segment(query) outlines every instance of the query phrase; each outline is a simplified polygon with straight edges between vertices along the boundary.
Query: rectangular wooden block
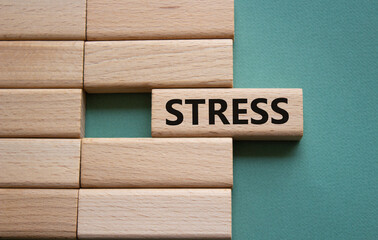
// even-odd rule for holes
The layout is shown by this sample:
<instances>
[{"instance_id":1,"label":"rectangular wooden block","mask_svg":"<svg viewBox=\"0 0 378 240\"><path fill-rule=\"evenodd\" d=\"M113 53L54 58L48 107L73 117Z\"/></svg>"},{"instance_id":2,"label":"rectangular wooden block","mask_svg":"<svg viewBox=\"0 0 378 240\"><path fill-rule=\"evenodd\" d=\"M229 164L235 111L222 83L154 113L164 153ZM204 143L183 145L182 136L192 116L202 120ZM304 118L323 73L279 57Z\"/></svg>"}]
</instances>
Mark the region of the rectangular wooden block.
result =
<instances>
[{"instance_id":1,"label":"rectangular wooden block","mask_svg":"<svg viewBox=\"0 0 378 240\"><path fill-rule=\"evenodd\" d=\"M0 89L0 137L42 137L79 138L84 136L85 98L81 89Z\"/></svg>"},{"instance_id":2,"label":"rectangular wooden block","mask_svg":"<svg viewBox=\"0 0 378 240\"><path fill-rule=\"evenodd\" d=\"M231 189L80 189L80 198L78 222L78 238L88 239L97 238L108 239L113 238L136 239L231 239Z\"/></svg>"},{"instance_id":3,"label":"rectangular wooden block","mask_svg":"<svg viewBox=\"0 0 378 240\"><path fill-rule=\"evenodd\" d=\"M80 157L81 151L80 152L81 139L0 139L0 187L26 187L49 188L79 188Z\"/></svg>"},{"instance_id":4,"label":"rectangular wooden block","mask_svg":"<svg viewBox=\"0 0 378 240\"><path fill-rule=\"evenodd\" d=\"M196 187L232 187L233 181L233 173L232 138L213 138L203 139L193 138L163 139L139 138L108 139L94 138L92 139L83 139L82 146L81 175L81 187L88 187Z\"/></svg>"},{"instance_id":5,"label":"rectangular wooden block","mask_svg":"<svg viewBox=\"0 0 378 240\"><path fill-rule=\"evenodd\" d=\"M233 38L234 34L234 1L232 0L159 0L110 0L106 1L100 0L88 0L87 15L87 36L88 40L116 40L139 39L180 39L221 38Z\"/></svg>"},{"instance_id":6,"label":"rectangular wooden block","mask_svg":"<svg viewBox=\"0 0 378 240\"><path fill-rule=\"evenodd\" d=\"M149 41L121 41L85 42L85 66L84 85L87 92L149 92L153 88L222 87L232 87L233 77L233 53L232 40L228 39L220 40L171 40Z\"/></svg>"},{"instance_id":7,"label":"rectangular wooden block","mask_svg":"<svg viewBox=\"0 0 378 240\"><path fill-rule=\"evenodd\" d=\"M0 88L82 88L83 84L83 63L84 41L0 41Z\"/></svg>"},{"instance_id":8,"label":"rectangular wooden block","mask_svg":"<svg viewBox=\"0 0 378 240\"><path fill-rule=\"evenodd\" d=\"M85 40L86 4L86 0L2 0L0 3L0 40Z\"/></svg>"},{"instance_id":9,"label":"rectangular wooden block","mask_svg":"<svg viewBox=\"0 0 378 240\"><path fill-rule=\"evenodd\" d=\"M0 189L0 238L65 238L76 239L77 216L78 190L70 189L62 189L58 190L50 189Z\"/></svg>"},{"instance_id":10,"label":"rectangular wooden block","mask_svg":"<svg viewBox=\"0 0 378 240\"><path fill-rule=\"evenodd\" d=\"M171 90L157 89L152 91L152 137L233 137L237 139L262 140L299 140L303 134L303 116L302 89L177 89Z\"/></svg>"}]
</instances>

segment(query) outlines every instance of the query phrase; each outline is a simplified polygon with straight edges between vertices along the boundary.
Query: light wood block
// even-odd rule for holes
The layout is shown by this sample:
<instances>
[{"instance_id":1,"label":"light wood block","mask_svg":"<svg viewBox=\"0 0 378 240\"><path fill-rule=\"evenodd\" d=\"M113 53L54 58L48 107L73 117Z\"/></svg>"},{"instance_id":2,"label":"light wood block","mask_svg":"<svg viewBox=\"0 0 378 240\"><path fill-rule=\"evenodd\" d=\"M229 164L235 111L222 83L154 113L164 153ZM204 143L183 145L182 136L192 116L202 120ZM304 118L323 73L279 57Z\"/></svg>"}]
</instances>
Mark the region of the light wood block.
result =
<instances>
[{"instance_id":1,"label":"light wood block","mask_svg":"<svg viewBox=\"0 0 378 240\"><path fill-rule=\"evenodd\" d=\"M0 2L0 40L85 40L86 4L86 0L2 0Z\"/></svg>"},{"instance_id":2,"label":"light wood block","mask_svg":"<svg viewBox=\"0 0 378 240\"><path fill-rule=\"evenodd\" d=\"M231 239L231 189L80 189L80 198L78 222L78 238L87 239L98 238L109 239L113 238L136 239Z\"/></svg>"},{"instance_id":3,"label":"light wood block","mask_svg":"<svg viewBox=\"0 0 378 240\"><path fill-rule=\"evenodd\" d=\"M233 57L232 40L228 39L221 40L171 40L149 41L119 41L85 42L85 68L84 83L86 91L91 92L149 92L153 88L176 88L199 87L203 88L210 87L232 87L233 77Z\"/></svg>"},{"instance_id":4,"label":"light wood block","mask_svg":"<svg viewBox=\"0 0 378 240\"><path fill-rule=\"evenodd\" d=\"M84 136L85 98L81 89L0 89L0 137L44 137L79 138Z\"/></svg>"},{"instance_id":5,"label":"light wood block","mask_svg":"<svg viewBox=\"0 0 378 240\"><path fill-rule=\"evenodd\" d=\"M49 188L79 188L80 157L81 151L80 152L81 139L0 139L0 187L26 187Z\"/></svg>"},{"instance_id":6,"label":"light wood block","mask_svg":"<svg viewBox=\"0 0 378 240\"><path fill-rule=\"evenodd\" d=\"M75 239L76 235L77 219L77 212L78 190L72 189L62 189L58 190L50 189L0 189L0 238L66 238Z\"/></svg>"},{"instance_id":7,"label":"light wood block","mask_svg":"<svg viewBox=\"0 0 378 240\"><path fill-rule=\"evenodd\" d=\"M87 15L87 36L88 40L116 40L139 39L175 39L226 38L233 38L234 34L234 1L232 0L159 0L110 0L106 1L100 0L88 0Z\"/></svg>"},{"instance_id":8,"label":"light wood block","mask_svg":"<svg viewBox=\"0 0 378 240\"><path fill-rule=\"evenodd\" d=\"M0 88L83 88L83 63L84 41L0 41Z\"/></svg>"},{"instance_id":9,"label":"light wood block","mask_svg":"<svg viewBox=\"0 0 378 240\"><path fill-rule=\"evenodd\" d=\"M92 139L83 139L82 146L81 175L81 187L88 187L203 187L232 187L233 181L233 173L232 138L215 138L201 139L195 138L161 139L141 138L137 139L133 138L126 138L120 139L114 138L108 139L94 138Z\"/></svg>"},{"instance_id":10,"label":"light wood block","mask_svg":"<svg viewBox=\"0 0 378 240\"><path fill-rule=\"evenodd\" d=\"M157 89L152 91L152 137L233 137L237 139L262 140L299 140L303 134L303 114L302 89L176 89L172 90L162 89Z\"/></svg>"}]
</instances>

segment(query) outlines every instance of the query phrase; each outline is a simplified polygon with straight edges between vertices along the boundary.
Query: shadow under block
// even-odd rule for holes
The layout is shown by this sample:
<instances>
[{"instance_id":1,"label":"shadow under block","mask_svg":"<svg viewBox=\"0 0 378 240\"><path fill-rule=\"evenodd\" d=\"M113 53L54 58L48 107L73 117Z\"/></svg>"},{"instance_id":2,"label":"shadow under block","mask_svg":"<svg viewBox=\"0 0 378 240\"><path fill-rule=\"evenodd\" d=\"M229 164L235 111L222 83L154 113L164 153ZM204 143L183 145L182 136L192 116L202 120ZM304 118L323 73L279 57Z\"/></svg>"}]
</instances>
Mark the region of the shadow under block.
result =
<instances>
[{"instance_id":1,"label":"shadow under block","mask_svg":"<svg viewBox=\"0 0 378 240\"><path fill-rule=\"evenodd\" d=\"M136 239L231 239L231 189L80 189L80 199L78 219L78 238L88 239L97 238L109 239L113 238Z\"/></svg>"},{"instance_id":2,"label":"shadow under block","mask_svg":"<svg viewBox=\"0 0 378 240\"><path fill-rule=\"evenodd\" d=\"M201 0L148 0L144 1L136 0L88 0L87 7L87 40L119 40L142 39L170 39L233 38L234 34L234 0L209 0L205 1Z\"/></svg>"},{"instance_id":3,"label":"shadow under block","mask_svg":"<svg viewBox=\"0 0 378 240\"><path fill-rule=\"evenodd\" d=\"M0 3L0 40L85 40L86 9L86 0L2 0Z\"/></svg>"},{"instance_id":4,"label":"shadow under block","mask_svg":"<svg viewBox=\"0 0 378 240\"><path fill-rule=\"evenodd\" d=\"M72 189L62 189L58 190L54 189L0 189L0 238L66 238L75 239L76 235L77 221L77 212L78 190Z\"/></svg>"},{"instance_id":5,"label":"shadow under block","mask_svg":"<svg viewBox=\"0 0 378 240\"><path fill-rule=\"evenodd\" d=\"M303 114L302 89L235 89L153 89L152 94L152 137L232 137L242 140L299 140L303 134Z\"/></svg>"},{"instance_id":6,"label":"shadow under block","mask_svg":"<svg viewBox=\"0 0 378 240\"><path fill-rule=\"evenodd\" d=\"M84 86L87 92L150 92L152 88L178 88L199 87L203 88L208 87L232 87L233 79L233 43L231 39L224 39L220 40L164 40L156 41L119 41L85 42L85 61Z\"/></svg>"},{"instance_id":7,"label":"shadow under block","mask_svg":"<svg viewBox=\"0 0 378 240\"><path fill-rule=\"evenodd\" d=\"M68 138L79 138L84 136L85 98L81 89L0 89L0 137L45 137Z\"/></svg>"},{"instance_id":8,"label":"shadow under block","mask_svg":"<svg viewBox=\"0 0 378 240\"><path fill-rule=\"evenodd\" d=\"M37 188L79 188L80 157L81 151L80 152L81 139L0 139L0 187L21 187L26 188L30 187Z\"/></svg>"},{"instance_id":9,"label":"shadow under block","mask_svg":"<svg viewBox=\"0 0 378 240\"><path fill-rule=\"evenodd\" d=\"M136 138L112 138L110 139L92 138L82 140L81 181L81 187L197 187L232 187L233 181L232 138L211 138L207 139L189 138L168 139Z\"/></svg>"},{"instance_id":10,"label":"shadow under block","mask_svg":"<svg viewBox=\"0 0 378 240\"><path fill-rule=\"evenodd\" d=\"M83 63L84 41L0 41L0 88L82 88L83 84Z\"/></svg>"}]
</instances>

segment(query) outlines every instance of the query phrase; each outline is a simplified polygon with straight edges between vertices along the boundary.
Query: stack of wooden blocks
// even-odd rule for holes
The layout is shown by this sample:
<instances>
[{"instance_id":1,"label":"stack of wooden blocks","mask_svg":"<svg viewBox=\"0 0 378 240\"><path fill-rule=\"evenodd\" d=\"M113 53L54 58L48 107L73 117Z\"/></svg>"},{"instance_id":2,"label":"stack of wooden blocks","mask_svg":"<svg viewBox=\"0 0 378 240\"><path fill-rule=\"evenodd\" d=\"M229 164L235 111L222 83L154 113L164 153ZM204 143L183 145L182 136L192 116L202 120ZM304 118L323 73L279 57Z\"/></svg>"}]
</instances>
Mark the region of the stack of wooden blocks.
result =
<instances>
[{"instance_id":1,"label":"stack of wooden blocks","mask_svg":"<svg viewBox=\"0 0 378 240\"><path fill-rule=\"evenodd\" d=\"M176 239L231 239L231 189L233 185L232 138L260 140L299 140L303 131L302 108L302 91L298 89L231 89L233 80L234 0L30 0L0 0L0 212L0 237L39 238L83 238ZM124 139L84 138L85 93L151 92L152 89L152 138ZM241 119L251 113L252 120ZM288 106L283 110L277 103L284 104ZM242 109L247 102L250 108Z\"/></svg>"}]
</instances>

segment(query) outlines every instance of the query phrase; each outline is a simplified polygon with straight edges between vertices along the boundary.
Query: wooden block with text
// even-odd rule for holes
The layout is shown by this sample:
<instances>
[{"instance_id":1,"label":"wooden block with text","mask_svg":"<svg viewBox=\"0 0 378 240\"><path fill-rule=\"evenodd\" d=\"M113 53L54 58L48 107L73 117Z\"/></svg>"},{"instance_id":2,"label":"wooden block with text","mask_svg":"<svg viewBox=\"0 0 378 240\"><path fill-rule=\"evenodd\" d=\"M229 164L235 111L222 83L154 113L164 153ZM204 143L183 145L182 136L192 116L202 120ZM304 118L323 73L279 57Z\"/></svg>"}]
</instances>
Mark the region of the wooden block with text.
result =
<instances>
[{"instance_id":1,"label":"wooden block with text","mask_svg":"<svg viewBox=\"0 0 378 240\"><path fill-rule=\"evenodd\" d=\"M303 114L302 89L156 89L152 91L152 137L233 137L237 139L254 140L299 140L303 134Z\"/></svg>"},{"instance_id":2,"label":"wooden block with text","mask_svg":"<svg viewBox=\"0 0 378 240\"><path fill-rule=\"evenodd\" d=\"M14 139L0 138L0 187L21 187L25 188L29 187L38 188L79 188L80 157L81 151L80 152L81 139Z\"/></svg>"},{"instance_id":3,"label":"wooden block with text","mask_svg":"<svg viewBox=\"0 0 378 240\"><path fill-rule=\"evenodd\" d=\"M79 138L84 136L85 98L81 89L0 89L0 137L44 137L67 138Z\"/></svg>"},{"instance_id":4,"label":"wooden block with text","mask_svg":"<svg viewBox=\"0 0 378 240\"><path fill-rule=\"evenodd\" d=\"M81 187L88 187L200 187L232 187L233 181L232 138L211 138L207 139L189 138L168 139L136 138L114 138L108 139L96 138L82 139L81 178Z\"/></svg>"},{"instance_id":5,"label":"wooden block with text","mask_svg":"<svg viewBox=\"0 0 378 240\"><path fill-rule=\"evenodd\" d=\"M0 40L85 40L86 11L86 0L2 0L0 3Z\"/></svg>"},{"instance_id":6,"label":"wooden block with text","mask_svg":"<svg viewBox=\"0 0 378 240\"><path fill-rule=\"evenodd\" d=\"M62 189L58 190L54 189L0 189L0 238L51 238L65 238L76 239L77 217L77 212L78 190L72 189Z\"/></svg>"},{"instance_id":7,"label":"wooden block with text","mask_svg":"<svg viewBox=\"0 0 378 240\"><path fill-rule=\"evenodd\" d=\"M233 55L232 40L222 39L224 40L171 40L149 41L119 41L85 42L85 77L84 85L87 92L149 92L153 88L224 87L232 87L233 77Z\"/></svg>"},{"instance_id":8,"label":"wooden block with text","mask_svg":"<svg viewBox=\"0 0 378 240\"><path fill-rule=\"evenodd\" d=\"M92 239L96 238L105 239L115 238L132 239L231 239L231 189L80 189L80 194L78 220L78 239Z\"/></svg>"},{"instance_id":9,"label":"wooden block with text","mask_svg":"<svg viewBox=\"0 0 378 240\"><path fill-rule=\"evenodd\" d=\"M110 0L106 1L100 0L88 0L87 15L87 36L88 40L117 40L140 39L170 39L233 38L234 34L234 1L232 0L159 0Z\"/></svg>"},{"instance_id":10,"label":"wooden block with text","mask_svg":"<svg viewBox=\"0 0 378 240\"><path fill-rule=\"evenodd\" d=\"M83 84L83 65L84 41L0 41L0 88L82 88Z\"/></svg>"}]
</instances>

